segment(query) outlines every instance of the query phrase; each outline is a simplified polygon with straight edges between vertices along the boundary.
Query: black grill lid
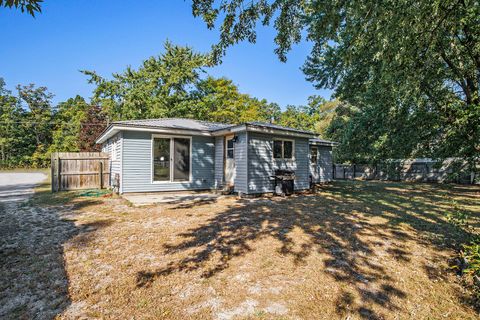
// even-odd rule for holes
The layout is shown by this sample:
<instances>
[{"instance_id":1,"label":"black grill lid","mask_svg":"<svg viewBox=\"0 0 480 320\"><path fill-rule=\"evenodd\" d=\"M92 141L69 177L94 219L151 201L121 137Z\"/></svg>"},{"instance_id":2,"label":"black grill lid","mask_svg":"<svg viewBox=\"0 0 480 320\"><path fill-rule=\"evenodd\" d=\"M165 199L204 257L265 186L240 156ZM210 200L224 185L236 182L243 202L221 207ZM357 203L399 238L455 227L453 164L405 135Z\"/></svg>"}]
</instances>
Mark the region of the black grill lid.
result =
<instances>
[{"instance_id":1,"label":"black grill lid","mask_svg":"<svg viewBox=\"0 0 480 320\"><path fill-rule=\"evenodd\" d=\"M275 175L295 175L295 171L294 170L282 169L276 169L275 171Z\"/></svg>"}]
</instances>

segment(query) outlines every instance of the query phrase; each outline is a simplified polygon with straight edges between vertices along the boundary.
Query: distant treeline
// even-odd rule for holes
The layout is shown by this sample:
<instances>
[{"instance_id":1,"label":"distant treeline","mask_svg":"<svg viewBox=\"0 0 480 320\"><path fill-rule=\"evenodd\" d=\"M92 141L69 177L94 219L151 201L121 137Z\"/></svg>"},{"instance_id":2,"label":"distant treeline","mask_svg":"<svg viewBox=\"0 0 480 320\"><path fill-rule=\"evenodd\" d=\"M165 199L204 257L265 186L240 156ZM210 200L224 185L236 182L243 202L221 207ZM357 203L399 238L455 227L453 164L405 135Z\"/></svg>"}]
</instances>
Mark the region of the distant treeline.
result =
<instances>
[{"instance_id":1,"label":"distant treeline","mask_svg":"<svg viewBox=\"0 0 480 320\"><path fill-rule=\"evenodd\" d=\"M180 117L229 123L238 123L250 121L274 122L283 125L323 133L331 118L330 111L338 105L339 101L328 101L318 96L311 96L306 106L288 106L282 111L279 105L241 93L233 81L225 78L215 78L206 74L206 69L211 66L207 55L194 52L191 48L172 45L166 42L164 53L157 57L148 58L136 71L129 67L123 73L114 73L111 79L106 79L98 75L93 71L82 71L95 86L93 98L89 101L78 95L56 105L52 103L53 96L45 86L38 87L33 84L17 86L15 92L7 90L4 80L0 77L0 167L45 167L49 165L50 152L98 151L95 140L109 121L169 117Z\"/></svg>"}]
</instances>

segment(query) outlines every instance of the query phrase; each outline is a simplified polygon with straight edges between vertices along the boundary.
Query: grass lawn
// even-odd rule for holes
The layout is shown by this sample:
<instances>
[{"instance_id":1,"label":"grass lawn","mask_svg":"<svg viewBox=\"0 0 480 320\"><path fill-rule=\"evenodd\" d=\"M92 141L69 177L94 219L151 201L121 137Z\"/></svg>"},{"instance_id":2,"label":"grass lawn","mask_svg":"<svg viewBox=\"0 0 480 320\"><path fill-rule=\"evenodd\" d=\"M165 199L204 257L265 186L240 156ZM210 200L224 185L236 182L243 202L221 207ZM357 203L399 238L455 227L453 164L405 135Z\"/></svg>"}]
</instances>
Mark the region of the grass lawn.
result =
<instances>
[{"instance_id":1,"label":"grass lawn","mask_svg":"<svg viewBox=\"0 0 480 320\"><path fill-rule=\"evenodd\" d=\"M337 182L321 188L317 193L283 198L240 200L233 197L204 203L133 208L119 198L72 198L66 208L57 200L49 204L43 197L36 205L58 212L58 220L69 223L69 231L62 242L64 272L68 282L68 302L63 305L59 317L64 318L211 319L477 319L478 315L461 280L450 267L460 244L473 232L478 231L480 215L480 191L479 187L375 182ZM475 229L462 228L450 222L454 212L459 210L468 215L469 222Z\"/></svg>"}]
</instances>

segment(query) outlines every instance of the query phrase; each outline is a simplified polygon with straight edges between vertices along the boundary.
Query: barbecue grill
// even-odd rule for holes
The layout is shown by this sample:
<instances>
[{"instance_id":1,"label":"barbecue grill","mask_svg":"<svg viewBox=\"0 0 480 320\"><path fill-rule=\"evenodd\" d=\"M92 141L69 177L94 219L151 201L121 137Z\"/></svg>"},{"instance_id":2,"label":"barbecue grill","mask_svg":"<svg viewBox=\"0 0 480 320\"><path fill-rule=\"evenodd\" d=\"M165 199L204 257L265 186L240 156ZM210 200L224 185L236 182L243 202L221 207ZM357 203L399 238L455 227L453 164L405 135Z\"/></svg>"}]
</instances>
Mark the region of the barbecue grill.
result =
<instances>
[{"instance_id":1,"label":"barbecue grill","mask_svg":"<svg viewBox=\"0 0 480 320\"><path fill-rule=\"evenodd\" d=\"M274 182L274 192L275 194L286 195L291 195L294 191L294 189L295 171L291 170L281 169L276 169L273 176L271 176Z\"/></svg>"}]
</instances>

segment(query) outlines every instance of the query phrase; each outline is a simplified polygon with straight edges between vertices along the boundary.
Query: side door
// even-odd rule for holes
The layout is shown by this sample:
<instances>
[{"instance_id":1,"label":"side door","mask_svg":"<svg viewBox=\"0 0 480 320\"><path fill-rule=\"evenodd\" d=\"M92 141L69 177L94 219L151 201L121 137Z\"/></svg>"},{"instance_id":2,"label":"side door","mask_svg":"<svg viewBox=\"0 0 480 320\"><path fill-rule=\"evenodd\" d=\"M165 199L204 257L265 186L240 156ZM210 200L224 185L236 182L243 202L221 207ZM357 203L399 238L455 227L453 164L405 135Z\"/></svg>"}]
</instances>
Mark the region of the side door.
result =
<instances>
[{"instance_id":1,"label":"side door","mask_svg":"<svg viewBox=\"0 0 480 320\"><path fill-rule=\"evenodd\" d=\"M235 174L235 170L234 147L234 137L235 136L231 135L225 137L225 160L224 171L225 181L226 185L230 186L234 186Z\"/></svg>"},{"instance_id":2,"label":"side door","mask_svg":"<svg viewBox=\"0 0 480 320\"><path fill-rule=\"evenodd\" d=\"M320 182L320 178L318 160L318 147L316 146L311 146L310 149L309 164L310 170L310 174L312 177L313 182L318 183L316 182Z\"/></svg>"}]
</instances>

